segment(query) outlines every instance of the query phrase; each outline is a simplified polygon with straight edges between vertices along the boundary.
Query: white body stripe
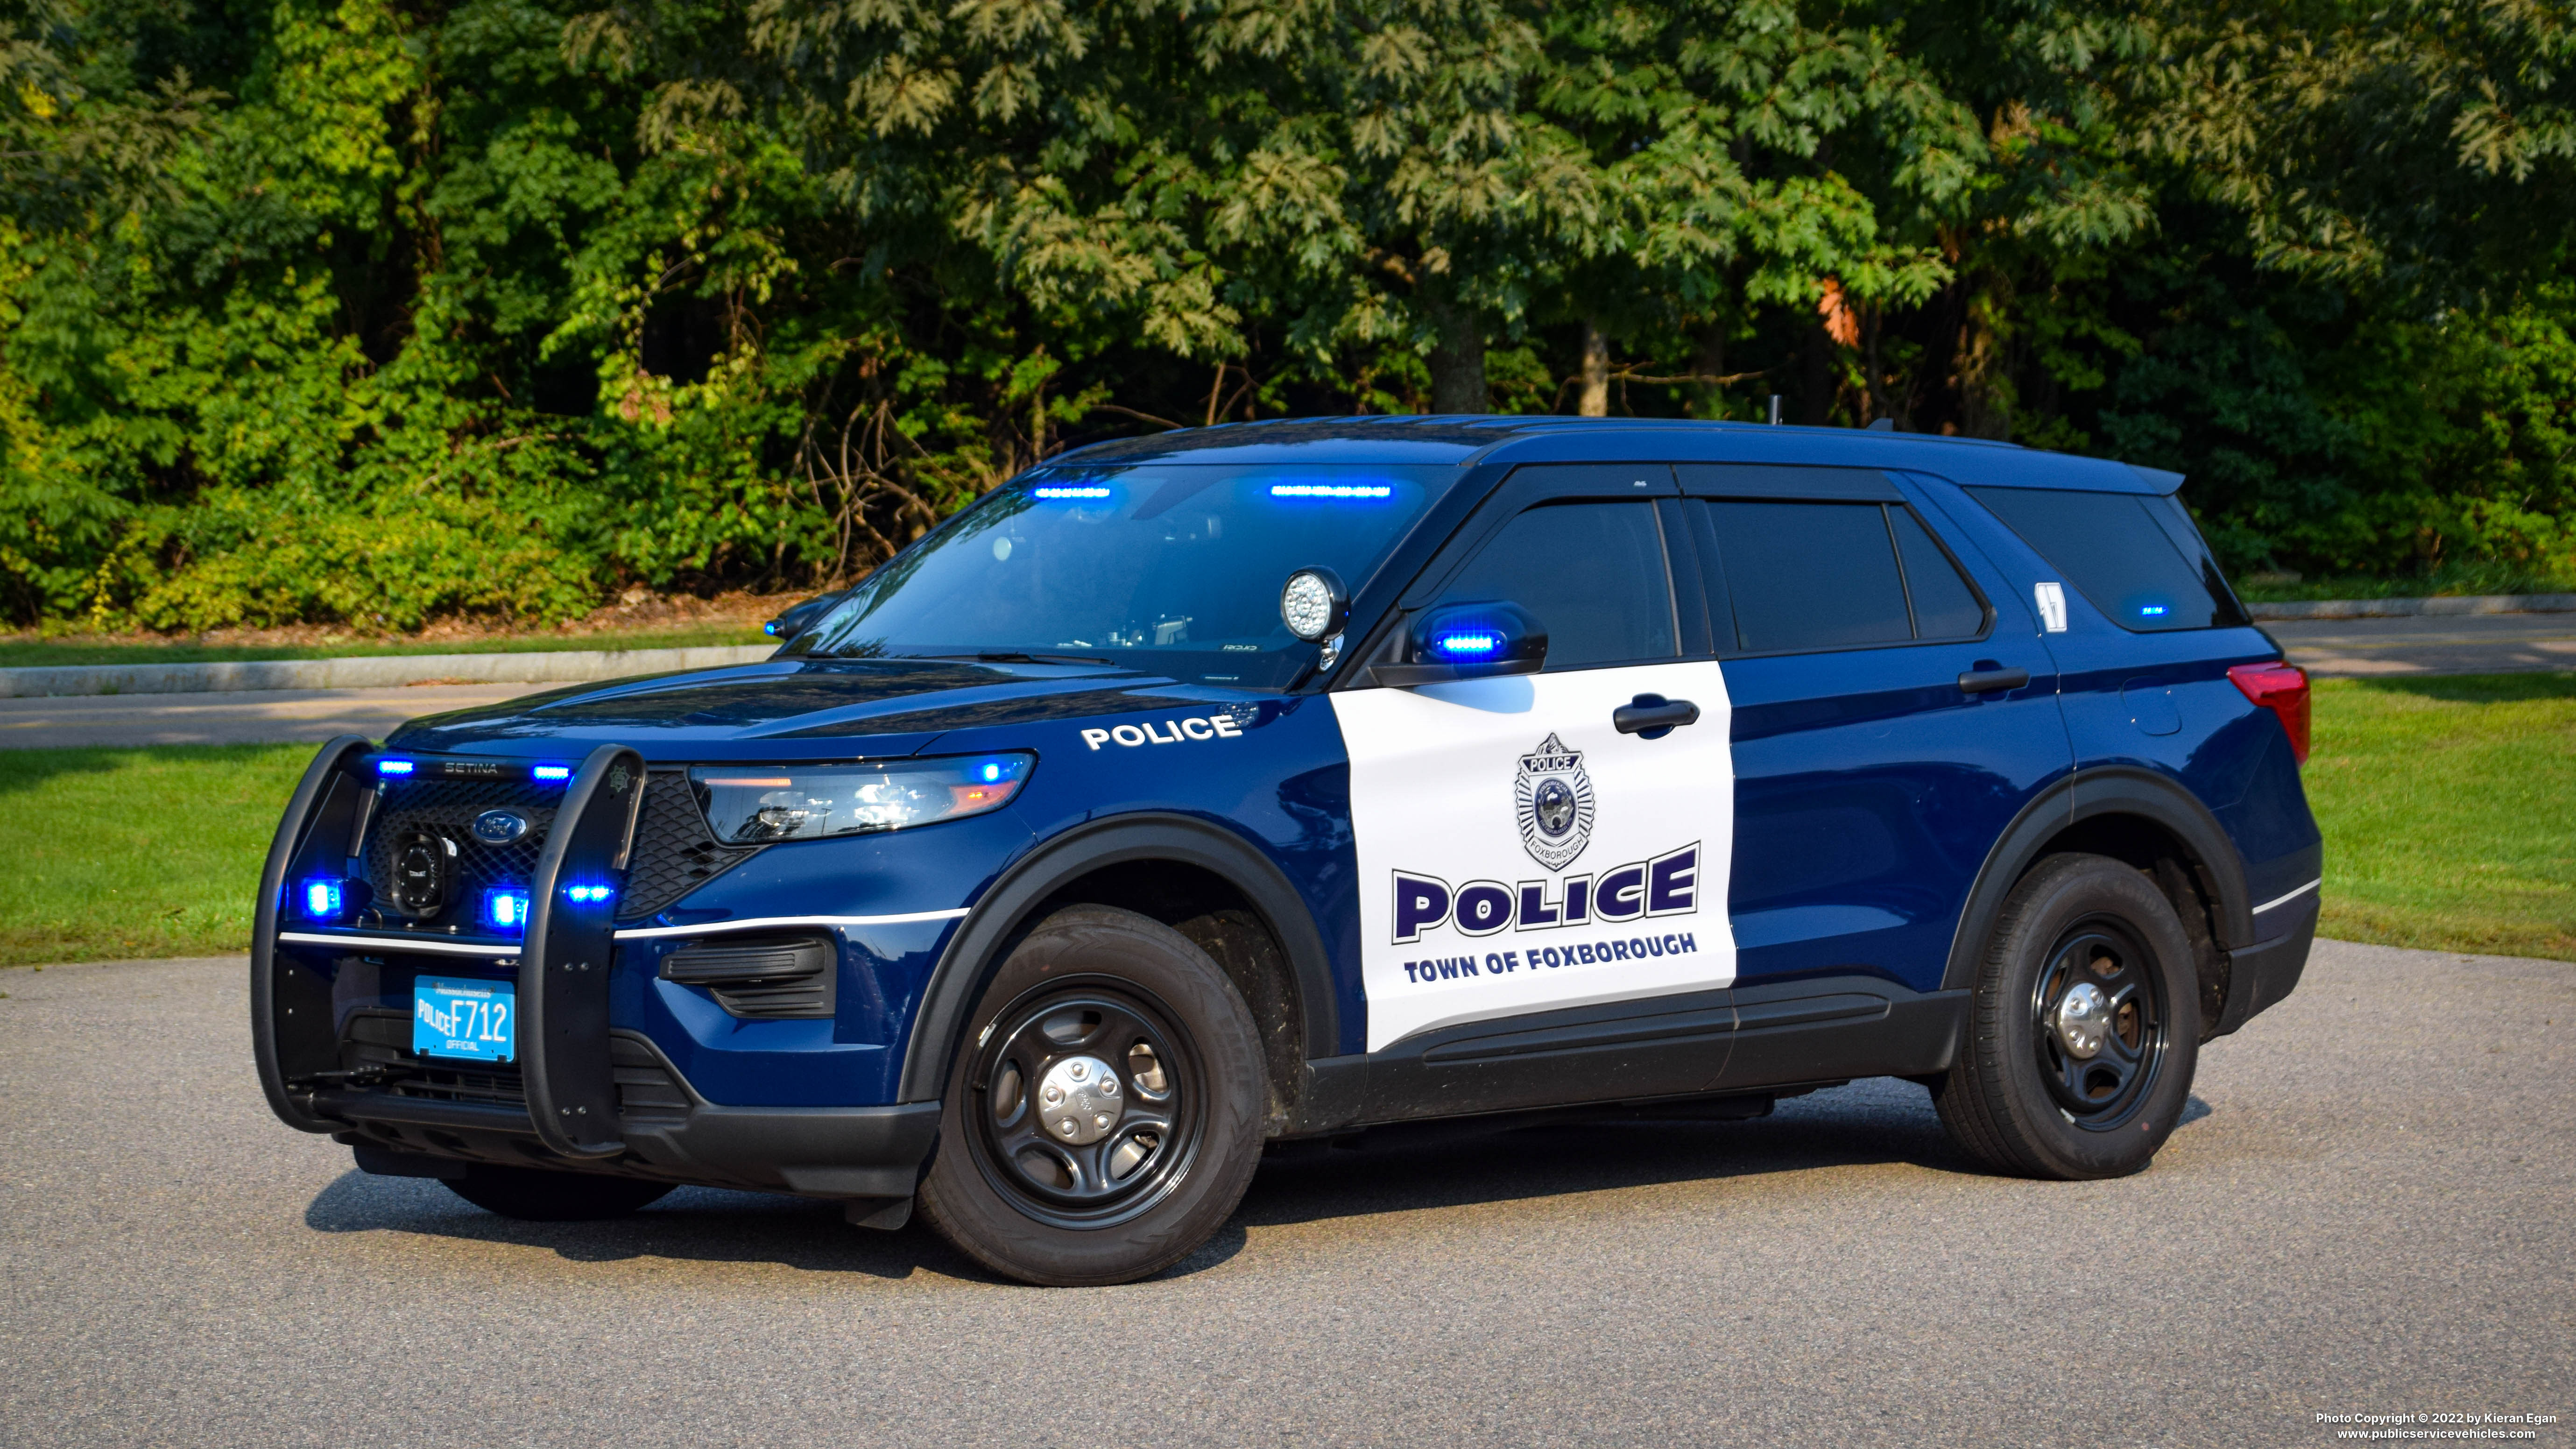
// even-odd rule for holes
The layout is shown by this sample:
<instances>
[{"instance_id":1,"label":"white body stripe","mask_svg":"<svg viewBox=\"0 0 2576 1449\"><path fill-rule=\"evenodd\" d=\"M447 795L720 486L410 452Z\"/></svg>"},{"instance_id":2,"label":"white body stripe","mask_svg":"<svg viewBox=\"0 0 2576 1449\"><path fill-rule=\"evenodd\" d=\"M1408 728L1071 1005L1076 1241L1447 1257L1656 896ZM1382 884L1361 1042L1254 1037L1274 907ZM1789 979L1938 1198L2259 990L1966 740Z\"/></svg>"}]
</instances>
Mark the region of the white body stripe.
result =
<instances>
[{"instance_id":1,"label":"white body stripe","mask_svg":"<svg viewBox=\"0 0 2576 1449\"><path fill-rule=\"evenodd\" d=\"M2321 886L2321 878L2299 887L2271 901L2255 907L2249 914L2256 915L2262 914L2287 903Z\"/></svg>"},{"instance_id":2,"label":"white body stripe","mask_svg":"<svg viewBox=\"0 0 2576 1449\"><path fill-rule=\"evenodd\" d=\"M283 943L340 947L352 950L391 951L478 957L490 959L514 959L520 955L520 947L425 939L403 936L368 936L282 931L277 938Z\"/></svg>"},{"instance_id":3,"label":"white body stripe","mask_svg":"<svg viewBox=\"0 0 2576 1449\"><path fill-rule=\"evenodd\" d=\"M1726 904L1734 833L1730 706L1720 665L1698 662L1609 668L1329 694L1350 762L1350 798L1359 876L1361 951L1369 1052L1426 1029L1559 1008L1729 985L1736 969ZM1697 704L1700 719L1653 741L1615 732L1611 713L1644 692ZM1523 775L1575 785L1551 792L1564 831L1543 837L1525 826L1535 792L1521 790ZM1450 915L1433 923L1424 903L1443 891L1453 898ZM1594 889L1614 897L1608 913L1591 908Z\"/></svg>"},{"instance_id":4,"label":"white body stripe","mask_svg":"<svg viewBox=\"0 0 2576 1449\"><path fill-rule=\"evenodd\" d=\"M804 927L858 927L914 923L955 919L970 914L967 908L873 916L791 916L719 921L693 925L621 929L614 933L617 940L640 940L676 936L694 936L747 930Z\"/></svg>"}]
</instances>

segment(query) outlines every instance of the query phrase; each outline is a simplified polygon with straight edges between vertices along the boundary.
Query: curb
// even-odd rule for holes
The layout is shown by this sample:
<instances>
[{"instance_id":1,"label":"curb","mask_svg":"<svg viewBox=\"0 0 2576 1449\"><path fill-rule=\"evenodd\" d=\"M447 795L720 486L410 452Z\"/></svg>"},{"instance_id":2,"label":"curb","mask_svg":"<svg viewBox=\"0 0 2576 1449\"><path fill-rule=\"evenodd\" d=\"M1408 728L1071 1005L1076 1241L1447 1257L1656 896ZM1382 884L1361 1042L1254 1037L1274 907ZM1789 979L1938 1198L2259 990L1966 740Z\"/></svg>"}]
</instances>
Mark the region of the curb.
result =
<instances>
[{"instance_id":1,"label":"curb","mask_svg":"<svg viewBox=\"0 0 2576 1449\"><path fill-rule=\"evenodd\" d=\"M760 662L775 653L775 644L608 651L575 651L348 657L335 659L15 668L0 669L0 698L389 687L434 681L533 683L575 683Z\"/></svg>"},{"instance_id":2,"label":"curb","mask_svg":"<svg viewBox=\"0 0 2576 1449\"><path fill-rule=\"evenodd\" d=\"M2507 614L2576 612L2576 594L2542 594L2534 595L2466 596L2315 601L2250 604L2246 606L2255 621Z\"/></svg>"}]
</instances>

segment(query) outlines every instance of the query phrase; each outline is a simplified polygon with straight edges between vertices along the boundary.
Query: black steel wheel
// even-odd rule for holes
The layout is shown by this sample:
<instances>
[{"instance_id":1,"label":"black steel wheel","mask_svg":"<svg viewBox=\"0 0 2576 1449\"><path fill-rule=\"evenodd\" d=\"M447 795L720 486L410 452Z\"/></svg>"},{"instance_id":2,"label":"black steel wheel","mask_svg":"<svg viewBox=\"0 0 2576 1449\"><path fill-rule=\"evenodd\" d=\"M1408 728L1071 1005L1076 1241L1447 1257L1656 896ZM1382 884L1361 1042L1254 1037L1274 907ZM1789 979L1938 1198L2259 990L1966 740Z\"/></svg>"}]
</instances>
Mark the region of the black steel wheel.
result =
<instances>
[{"instance_id":1,"label":"black steel wheel","mask_svg":"<svg viewBox=\"0 0 2576 1449\"><path fill-rule=\"evenodd\" d=\"M1974 991L1968 1038L1933 1095L1952 1141L1991 1168L2028 1176L2079 1179L2122 1176L2145 1168L2179 1121L2190 1090L2200 1033L2198 979L2191 943L2172 905L2147 875L2117 860L2085 853L2047 857L2021 880L1999 914Z\"/></svg>"},{"instance_id":2,"label":"black steel wheel","mask_svg":"<svg viewBox=\"0 0 2576 1449\"><path fill-rule=\"evenodd\" d=\"M1185 1036L1129 983L1100 978L1037 993L1015 1004L978 1049L966 1078L974 1127L969 1146L993 1185L1032 1218L1066 1228L1107 1228L1147 1211L1185 1177L1195 1159L1206 1123L1204 1073Z\"/></svg>"},{"instance_id":3,"label":"black steel wheel","mask_svg":"<svg viewBox=\"0 0 2576 1449\"><path fill-rule=\"evenodd\" d=\"M982 994L956 1057L943 1103L941 1137L918 1197L924 1220L961 1251L1002 1274L1043 1285L1097 1285L1132 1281L1169 1267L1212 1236L1239 1201L1259 1160L1268 1090L1262 1042L1243 996L1204 952L1171 928L1127 910L1080 905L1047 917L1013 950Z\"/></svg>"}]
</instances>

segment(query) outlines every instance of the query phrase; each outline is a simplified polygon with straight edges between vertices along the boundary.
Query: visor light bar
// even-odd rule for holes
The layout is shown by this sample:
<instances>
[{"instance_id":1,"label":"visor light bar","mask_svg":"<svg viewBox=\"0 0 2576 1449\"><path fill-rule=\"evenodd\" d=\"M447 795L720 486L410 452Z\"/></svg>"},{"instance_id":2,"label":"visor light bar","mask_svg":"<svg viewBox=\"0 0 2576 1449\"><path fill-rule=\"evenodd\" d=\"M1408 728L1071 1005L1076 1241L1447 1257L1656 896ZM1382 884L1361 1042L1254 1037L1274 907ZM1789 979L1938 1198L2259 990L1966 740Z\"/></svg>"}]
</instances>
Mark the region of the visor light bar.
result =
<instances>
[{"instance_id":1,"label":"visor light bar","mask_svg":"<svg viewBox=\"0 0 2576 1449\"><path fill-rule=\"evenodd\" d=\"M1031 496L1045 500L1093 499L1105 499L1111 496L1112 490L1105 486L1042 486L1031 489Z\"/></svg>"},{"instance_id":2,"label":"visor light bar","mask_svg":"<svg viewBox=\"0 0 2576 1449\"><path fill-rule=\"evenodd\" d=\"M1272 497L1289 498L1359 498L1376 499L1391 498L1394 489L1388 485L1367 485L1273 484L1269 491Z\"/></svg>"}]
</instances>

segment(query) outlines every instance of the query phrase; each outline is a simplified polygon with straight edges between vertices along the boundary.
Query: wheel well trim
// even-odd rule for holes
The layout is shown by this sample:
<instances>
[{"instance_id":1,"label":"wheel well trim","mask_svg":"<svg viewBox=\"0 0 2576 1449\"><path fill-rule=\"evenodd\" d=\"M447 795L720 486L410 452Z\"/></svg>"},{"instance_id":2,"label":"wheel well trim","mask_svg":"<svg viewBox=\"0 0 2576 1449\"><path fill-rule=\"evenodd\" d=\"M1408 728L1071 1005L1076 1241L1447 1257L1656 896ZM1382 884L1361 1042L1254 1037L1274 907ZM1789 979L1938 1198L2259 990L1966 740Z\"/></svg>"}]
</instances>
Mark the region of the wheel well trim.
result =
<instances>
[{"instance_id":1,"label":"wheel well trim","mask_svg":"<svg viewBox=\"0 0 2576 1449\"><path fill-rule=\"evenodd\" d=\"M1277 865L1243 836L1186 814L1153 813L1120 816L1067 830L1007 870L968 911L931 972L907 1040L895 1099L902 1104L938 1100L945 1090L948 1069L976 997L1041 904L1069 882L1103 868L1136 861L1168 860L1206 870L1241 892L1279 943L1297 993L1305 1059L1333 1055L1339 1040L1335 988L1328 950L1305 902Z\"/></svg>"},{"instance_id":2,"label":"wheel well trim","mask_svg":"<svg viewBox=\"0 0 2576 1449\"><path fill-rule=\"evenodd\" d=\"M2140 817L2179 840L2197 883L2213 901L2212 927L2221 951L2243 946L2253 939L2252 912L2242 861L2232 841L2214 814L2182 785L2154 771L2131 766L2101 766L2074 772L2051 785L2028 802L1997 839L1964 901L1942 982L1944 990L1973 987L1988 935L2007 895L2052 838L2087 820L2123 815Z\"/></svg>"}]
</instances>

